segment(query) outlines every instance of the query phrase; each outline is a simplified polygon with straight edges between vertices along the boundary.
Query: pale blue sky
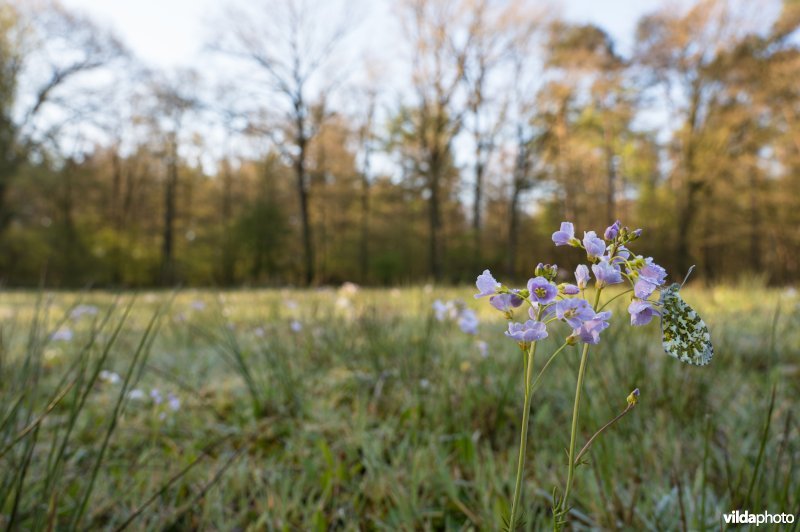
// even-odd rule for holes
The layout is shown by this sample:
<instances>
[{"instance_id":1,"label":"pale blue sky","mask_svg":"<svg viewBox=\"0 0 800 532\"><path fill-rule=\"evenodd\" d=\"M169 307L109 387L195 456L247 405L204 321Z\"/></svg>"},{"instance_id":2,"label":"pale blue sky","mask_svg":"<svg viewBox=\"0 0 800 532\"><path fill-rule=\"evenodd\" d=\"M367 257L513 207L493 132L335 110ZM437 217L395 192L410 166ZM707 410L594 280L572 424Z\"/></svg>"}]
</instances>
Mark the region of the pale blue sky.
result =
<instances>
[{"instance_id":1,"label":"pale blue sky","mask_svg":"<svg viewBox=\"0 0 800 532\"><path fill-rule=\"evenodd\" d=\"M214 19L222 10L226 2L222 0L62 0L66 6L77 8L89 14L100 23L110 25L134 52L149 64L162 67L196 64ZM567 19L578 22L592 22L600 25L612 34L621 51L626 52L631 44L638 16L655 9L663 3L658 0L563 0L555 3L563 10L563 14ZM374 0L372 17L385 17L391 0ZM376 3L385 5L374 10Z\"/></svg>"}]
</instances>

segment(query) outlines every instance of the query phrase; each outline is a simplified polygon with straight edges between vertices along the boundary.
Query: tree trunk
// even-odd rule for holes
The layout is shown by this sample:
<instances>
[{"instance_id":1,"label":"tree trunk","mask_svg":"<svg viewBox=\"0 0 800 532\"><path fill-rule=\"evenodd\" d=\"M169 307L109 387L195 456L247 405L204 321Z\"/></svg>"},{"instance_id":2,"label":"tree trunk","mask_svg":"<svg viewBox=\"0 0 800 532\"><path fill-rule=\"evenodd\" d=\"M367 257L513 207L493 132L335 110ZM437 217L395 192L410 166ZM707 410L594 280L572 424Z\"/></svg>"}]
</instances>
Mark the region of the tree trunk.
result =
<instances>
[{"instance_id":1,"label":"tree trunk","mask_svg":"<svg viewBox=\"0 0 800 532\"><path fill-rule=\"evenodd\" d=\"M432 168L429 205L429 261L430 273L434 281L440 281L442 272L441 267L440 240L441 217L440 212L440 194L439 185L440 180L438 168Z\"/></svg>"},{"instance_id":2,"label":"tree trunk","mask_svg":"<svg viewBox=\"0 0 800 532\"><path fill-rule=\"evenodd\" d=\"M360 269L360 278L362 283L367 282L369 275L369 225L370 193L370 184L367 170L369 163L365 161L365 168L362 174L362 187L360 200L361 212L359 257Z\"/></svg>"},{"instance_id":3,"label":"tree trunk","mask_svg":"<svg viewBox=\"0 0 800 532\"><path fill-rule=\"evenodd\" d=\"M529 167L528 152L528 146L521 127L517 127L517 155L515 163L512 191L509 207L508 240L506 273L510 280L515 278L519 231L519 199L525 187Z\"/></svg>"},{"instance_id":4,"label":"tree trunk","mask_svg":"<svg viewBox=\"0 0 800 532\"><path fill-rule=\"evenodd\" d=\"M308 287L313 283L315 276L312 235L309 214L309 197L305 166L307 146L308 140L305 135L301 130L296 140L299 152L295 160L295 170L301 218L302 233L304 257L304 282ZM303 119L297 119L300 125Z\"/></svg>"},{"instance_id":5,"label":"tree trunk","mask_svg":"<svg viewBox=\"0 0 800 532\"><path fill-rule=\"evenodd\" d=\"M122 161L119 151L118 145L113 147L112 160L112 185L111 200L109 204L110 211L108 215L113 225L115 232L115 239L113 245L113 256L112 263L111 280L113 284L119 286L122 282L122 253L123 249L121 236L124 228L122 216L122 204L121 200L122 192Z\"/></svg>"},{"instance_id":6,"label":"tree trunk","mask_svg":"<svg viewBox=\"0 0 800 532\"><path fill-rule=\"evenodd\" d=\"M175 283L174 247L174 225L176 214L176 193L178 178L178 165L177 140L173 134L169 146L170 152L168 156L167 169L164 191L164 215L162 245L162 256L160 278L161 284L167 286Z\"/></svg>"},{"instance_id":7,"label":"tree trunk","mask_svg":"<svg viewBox=\"0 0 800 532\"><path fill-rule=\"evenodd\" d=\"M477 142L475 155L476 159L475 170L474 202L473 207L472 225L474 245L475 260L479 265L481 261L481 240L482 224L481 211L483 187L483 180L485 171L485 167L483 159L483 148L480 139L476 138Z\"/></svg>"},{"instance_id":8,"label":"tree trunk","mask_svg":"<svg viewBox=\"0 0 800 532\"><path fill-rule=\"evenodd\" d=\"M699 85L693 84L689 113L687 117L687 136L683 159L683 168L685 183L685 192L683 208L679 211L676 257L679 276L685 275L691 265L689 263L691 259L689 247L690 231L695 218L697 207L697 195L702 188L702 182L695 178L695 160L697 121L699 116L700 96Z\"/></svg>"},{"instance_id":9,"label":"tree trunk","mask_svg":"<svg viewBox=\"0 0 800 532\"><path fill-rule=\"evenodd\" d=\"M608 223L611 224L615 221L617 216L616 209L616 192L617 170L614 151L611 136L607 126L604 130L604 137L607 171L607 194L606 205L607 209L606 216Z\"/></svg>"},{"instance_id":10,"label":"tree trunk","mask_svg":"<svg viewBox=\"0 0 800 532\"><path fill-rule=\"evenodd\" d=\"M230 162L227 158L222 161L223 181L222 212L223 230L222 269L222 281L225 286L230 286L234 284L235 280L235 270L234 241L232 233L233 180L232 170Z\"/></svg>"}]
</instances>

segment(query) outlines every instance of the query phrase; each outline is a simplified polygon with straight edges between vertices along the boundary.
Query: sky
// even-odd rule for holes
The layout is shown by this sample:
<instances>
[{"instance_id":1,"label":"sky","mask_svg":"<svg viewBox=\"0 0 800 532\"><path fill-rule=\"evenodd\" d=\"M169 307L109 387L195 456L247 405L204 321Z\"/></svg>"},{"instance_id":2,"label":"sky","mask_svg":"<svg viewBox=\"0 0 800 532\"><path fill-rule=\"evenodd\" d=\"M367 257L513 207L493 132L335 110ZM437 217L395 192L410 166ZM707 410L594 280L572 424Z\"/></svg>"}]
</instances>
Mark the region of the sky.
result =
<instances>
[{"instance_id":1,"label":"sky","mask_svg":"<svg viewBox=\"0 0 800 532\"><path fill-rule=\"evenodd\" d=\"M168 71L173 68L188 67L198 70L211 81L225 74L216 70L206 46L214 32L214 25L225 12L225 8L234 0L60 0L66 7L83 12L103 27L109 27L146 66ZM636 23L641 15L654 11L667 0L543 0L553 5L562 18L579 23L595 23L610 33L619 52L626 55L632 46ZM366 50L368 58L377 49L383 58L402 53L401 30L392 18L394 0L341 0L349 5L358 5L363 12L358 22L361 42L356 42L354 48ZM457 144L456 148L467 162L471 156L471 150ZM392 164L389 159L372 163L387 172ZM206 154L209 160L203 163L211 165L215 156ZM311 4L327 0L308 0ZM399 89L395 82L392 88Z\"/></svg>"},{"instance_id":2,"label":"sky","mask_svg":"<svg viewBox=\"0 0 800 532\"><path fill-rule=\"evenodd\" d=\"M208 38L216 15L222 12L226 3L222 0L62 0L64 5L81 10L104 26L110 26L136 55L150 65L163 68L192 65L197 66L202 60L202 49ZM556 0L563 11L564 18L576 22L592 22L602 27L612 35L620 51L626 54L632 43L637 19L642 15L657 8L662 2L654 0ZM386 18L391 11L387 8L393 0L374 0L372 6L384 4L372 14L378 18Z\"/></svg>"}]
</instances>

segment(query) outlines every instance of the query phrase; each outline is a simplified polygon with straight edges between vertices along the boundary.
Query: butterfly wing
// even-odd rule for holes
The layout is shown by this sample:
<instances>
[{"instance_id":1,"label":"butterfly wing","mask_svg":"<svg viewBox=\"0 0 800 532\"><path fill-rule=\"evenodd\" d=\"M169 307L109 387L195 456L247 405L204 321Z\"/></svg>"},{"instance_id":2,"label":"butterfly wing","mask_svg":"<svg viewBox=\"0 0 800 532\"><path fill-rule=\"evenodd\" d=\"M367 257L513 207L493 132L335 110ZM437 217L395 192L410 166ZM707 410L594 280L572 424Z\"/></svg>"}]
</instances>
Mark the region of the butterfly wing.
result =
<instances>
[{"instance_id":1,"label":"butterfly wing","mask_svg":"<svg viewBox=\"0 0 800 532\"><path fill-rule=\"evenodd\" d=\"M681 361L694 365L705 365L709 363L713 355L713 348L708 327L696 311L683 300L679 293L680 285L674 284L661 292L660 302L662 306L662 315L661 319L662 331L662 342L665 352Z\"/></svg>"}]
</instances>

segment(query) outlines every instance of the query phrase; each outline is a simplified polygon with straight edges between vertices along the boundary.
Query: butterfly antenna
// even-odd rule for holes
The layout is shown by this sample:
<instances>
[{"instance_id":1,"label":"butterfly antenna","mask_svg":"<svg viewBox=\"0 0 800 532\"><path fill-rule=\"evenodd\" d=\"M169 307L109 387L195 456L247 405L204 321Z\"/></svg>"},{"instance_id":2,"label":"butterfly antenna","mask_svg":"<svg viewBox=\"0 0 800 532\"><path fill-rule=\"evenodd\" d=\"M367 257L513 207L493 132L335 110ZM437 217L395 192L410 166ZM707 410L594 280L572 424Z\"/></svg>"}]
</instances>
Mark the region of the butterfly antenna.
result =
<instances>
[{"instance_id":1,"label":"butterfly antenna","mask_svg":"<svg viewBox=\"0 0 800 532\"><path fill-rule=\"evenodd\" d=\"M681 289L682 289L691 274L695 268L695 265L692 265L688 270L688 271L682 283L681 284Z\"/></svg>"}]
</instances>

